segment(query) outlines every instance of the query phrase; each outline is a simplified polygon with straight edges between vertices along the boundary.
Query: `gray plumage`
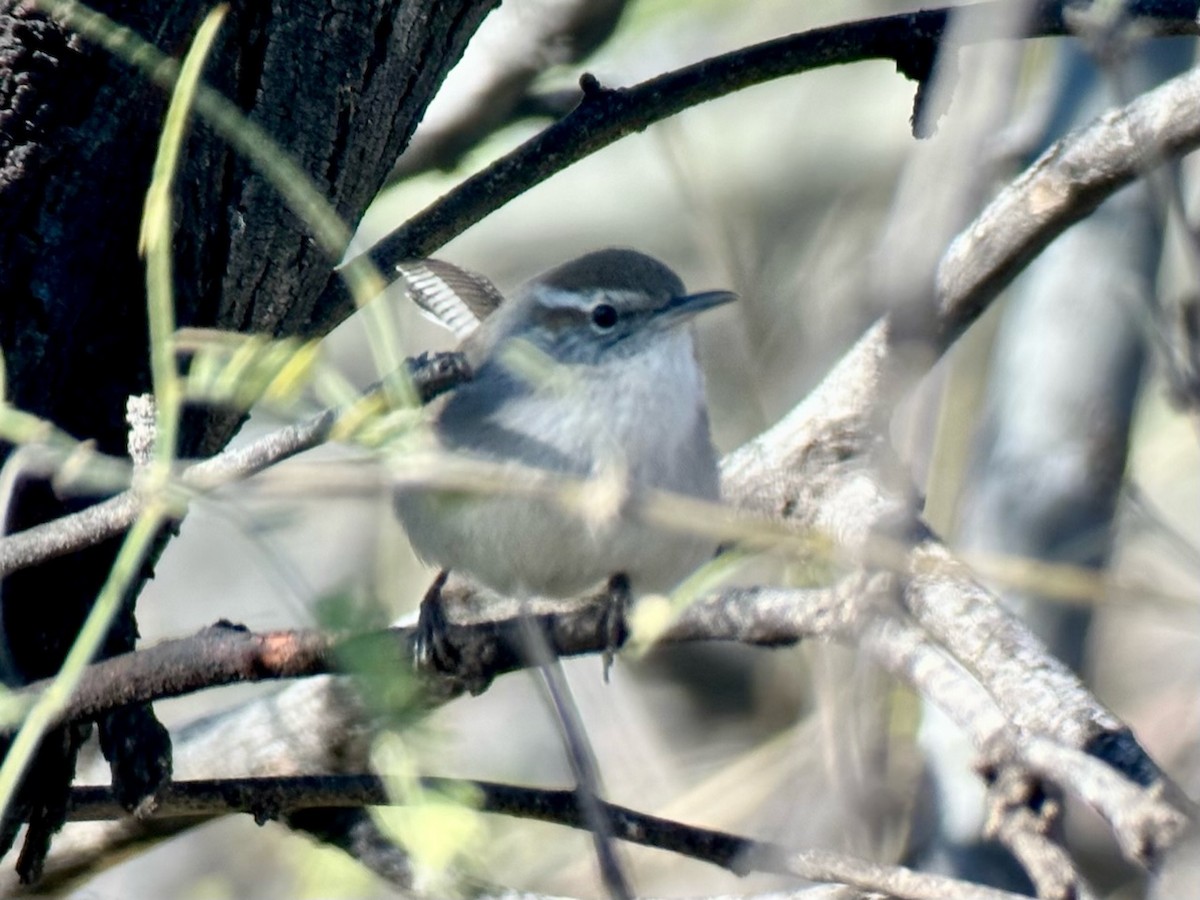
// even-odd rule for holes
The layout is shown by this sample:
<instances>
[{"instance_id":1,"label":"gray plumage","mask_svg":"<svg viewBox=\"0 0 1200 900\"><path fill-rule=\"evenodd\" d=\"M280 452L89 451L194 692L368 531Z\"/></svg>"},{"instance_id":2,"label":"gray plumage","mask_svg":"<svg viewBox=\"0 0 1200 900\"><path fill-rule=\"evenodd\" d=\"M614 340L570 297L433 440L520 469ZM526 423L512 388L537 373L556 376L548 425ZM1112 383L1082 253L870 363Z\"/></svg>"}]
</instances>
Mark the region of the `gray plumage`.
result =
<instances>
[{"instance_id":1,"label":"gray plumage","mask_svg":"<svg viewBox=\"0 0 1200 900\"><path fill-rule=\"evenodd\" d=\"M437 413L433 428L441 448L500 463L512 462L585 478L611 467L626 473L629 493L648 486L713 501L719 498L717 459L711 440L703 384L688 320L697 312L733 298L726 291L686 296L681 280L660 262L630 250L604 250L576 259L529 282L467 338L462 347L476 372L473 380L455 390ZM567 596L584 590L619 572L628 576L634 592L669 590L714 552L713 541L626 520L619 515L587 522L546 500L516 495L484 495L410 487L397 493L395 504L415 549L425 560L466 573L498 591L509 594ZM514 363L523 348L528 354L552 360L561 370L539 379Z\"/></svg>"}]
</instances>

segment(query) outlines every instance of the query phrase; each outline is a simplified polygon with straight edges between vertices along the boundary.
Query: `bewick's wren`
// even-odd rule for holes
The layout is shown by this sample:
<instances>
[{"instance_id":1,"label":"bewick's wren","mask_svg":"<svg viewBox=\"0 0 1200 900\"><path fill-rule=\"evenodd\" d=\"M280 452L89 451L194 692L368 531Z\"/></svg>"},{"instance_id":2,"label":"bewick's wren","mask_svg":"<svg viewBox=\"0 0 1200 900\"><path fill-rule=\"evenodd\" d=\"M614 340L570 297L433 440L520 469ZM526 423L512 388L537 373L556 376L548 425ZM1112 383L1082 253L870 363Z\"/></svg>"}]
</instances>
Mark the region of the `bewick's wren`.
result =
<instances>
[{"instance_id":1,"label":"bewick's wren","mask_svg":"<svg viewBox=\"0 0 1200 900\"><path fill-rule=\"evenodd\" d=\"M712 501L719 497L718 467L710 433L702 376L688 323L695 314L734 299L733 293L718 291L687 295L679 277L660 262L634 251L611 249L591 253L536 277L506 302L487 282L442 263L419 264L406 275L418 302L466 338L461 347L474 371L474 379L456 389L435 414L433 429L441 448L499 463L514 463L585 479L608 467L625 474L627 491L653 487ZM424 559L471 576L496 591L513 596L571 596L619 573L627 577L632 594L670 590L716 550L712 540L614 516L586 521L544 496L488 494L411 486L396 493L396 507L416 551ZM513 366L522 340L553 361L560 377L535 378ZM495 310L472 332L474 321L494 306Z\"/></svg>"}]
</instances>

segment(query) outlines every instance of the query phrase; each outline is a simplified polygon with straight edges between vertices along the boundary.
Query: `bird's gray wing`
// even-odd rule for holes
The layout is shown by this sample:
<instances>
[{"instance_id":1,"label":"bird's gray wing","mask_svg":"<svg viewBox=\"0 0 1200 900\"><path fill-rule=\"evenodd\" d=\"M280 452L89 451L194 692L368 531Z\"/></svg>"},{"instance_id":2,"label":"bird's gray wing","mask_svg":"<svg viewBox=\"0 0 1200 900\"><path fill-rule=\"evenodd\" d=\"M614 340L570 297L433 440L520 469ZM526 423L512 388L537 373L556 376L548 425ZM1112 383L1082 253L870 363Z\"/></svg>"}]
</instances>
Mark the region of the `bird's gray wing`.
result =
<instances>
[{"instance_id":1,"label":"bird's gray wing","mask_svg":"<svg viewBox=\"0 0 1200 900\"><path fill-rule=\"evenodd\" d=\"M458 387L449 397L437 416L435 429L444 447L451 450L481 455L502 462L511 460L558 472L582 476L588 474L586 465L536 436L511 427L504 413L531 391L528 381L515 376L495 361L484 364L474 379Z\"/></svg>"},{"instance_id":2,"label":"bird's gray wing","mask_svg":"<svg viewBox=\"0 0 1200 900\"><path fill-rule=\"evenodd\" d=\"M415 259L397 264L396 269L412 299L427 316L450 330L461 340L473 333L482 321L503 302L503 295L485 277L440 260L432 259Z\"/></svg>"}]
</instances>

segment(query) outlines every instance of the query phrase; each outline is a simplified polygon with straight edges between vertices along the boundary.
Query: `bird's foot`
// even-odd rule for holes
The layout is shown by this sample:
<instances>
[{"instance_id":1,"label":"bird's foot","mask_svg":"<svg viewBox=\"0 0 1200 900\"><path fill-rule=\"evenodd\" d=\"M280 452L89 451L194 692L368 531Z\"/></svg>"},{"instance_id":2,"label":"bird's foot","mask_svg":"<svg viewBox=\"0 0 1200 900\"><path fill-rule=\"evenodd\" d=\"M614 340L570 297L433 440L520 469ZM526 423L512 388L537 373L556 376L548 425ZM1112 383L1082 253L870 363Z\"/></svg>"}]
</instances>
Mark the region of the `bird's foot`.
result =
<instances>
[{"instance_id":1,"label":"bird's foot","mask_svg":"<svg viewBox=\"0 0 1200 900\"><path fill-rule=\"evenodd\" d=\"M442 594L450 570L442 569L424 595L419 606L418 619L413 638L413 665L419 671L434 671L448 674L456 671L461 662L459 655L447 637L448 625Z\"/></svg>"},{"instance_id":2,"label":"bird's foot","mask_svg":"<svg viewBox=\"0 0 1200 900\"><path fill-rule=\"evenodd\" d=\"M627 636L626 619L632 604L632 595L628 577L620 572L610 578L607 587L608 603L604 616L605 648L602 655L604 682L609 682L609 675L617 652Z\"/></svg>"},{"instance_id":3,"label":"bird's foot","mask_svg":"<svg viewBox=\"0 0 1200 900\"><path fill-rule=\"evenodd\" d=\"M420 675L435 675L451 679L461 688L474 695L482 693L492 681L491 675L477 671L473 671L450 636L452 624L447 616L443 591L450 571L442 569L422 599L412 640L412 657L414 670Z\"/></svg>"}]
</instances>

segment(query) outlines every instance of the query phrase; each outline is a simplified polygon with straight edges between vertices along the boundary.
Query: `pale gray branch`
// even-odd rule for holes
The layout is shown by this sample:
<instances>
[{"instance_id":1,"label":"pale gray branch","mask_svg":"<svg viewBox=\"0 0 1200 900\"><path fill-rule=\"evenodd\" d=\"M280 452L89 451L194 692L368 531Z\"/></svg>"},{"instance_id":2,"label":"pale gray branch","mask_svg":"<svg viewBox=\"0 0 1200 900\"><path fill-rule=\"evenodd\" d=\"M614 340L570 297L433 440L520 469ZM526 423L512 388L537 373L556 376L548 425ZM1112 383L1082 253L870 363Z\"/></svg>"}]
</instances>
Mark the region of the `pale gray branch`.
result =
<instances>
[{"instance_id":1,"label":"pale gray branch","mask_svg":"<svg viewBox=\"0 0 1200 900\"><path fill-rule=\"evenodd\" d=\"M538 76L552 67L581 60L609 38L626 5L625 0L507 0L489 14L437 92L418 128L388 177L392 183L431 169L451 170L469 150L514 118L520 104Z\"/></svg>"},{"instance_id":2,"label":"pale gray branch","mask_svg":"<svg viewBox=\"0 0 1200 900\"><path fill-rule=\"evenodd\" d=\"M1059 842L1062 830L1062 806L1056 789L1047 790L1011 768L1000 773L990 786L987 794L988 816L982 834L994 838L1007 847L1028 875L1040 900L1095 900L1095 893L1079 873L1070 855Z\"/></svg>"},{"instance_id":3,"label":"pale gray branch","mask_svg":"<svg viewBox=\"0 0 1200 900\"><path fill-rule=\"evenodd\" d=\"M120 534L132 525L144 507L144 498L135 490L129 490L77 513L0 538L0 577L22 568L90 546ZM246 446L228 450L210 459L190 465L180 474L179 481L184 487L200 491L212 490L220 485L248 477L274 464L325 441L335 417L333 412L325 412L306 421L279 429Z\"/></svg>"},{"instance_id":4,"label":"pale gray branch","mask_svg":"<svg viewBox=\"0 0 1200 900\"><path fill-rule=\"evenodd\" d=\"M939 265L936 284L943 347L955 340L1031 260L1070 225L1086 217L1119 188L1139 177L1148 167L1187 153L1200 146L1200 69L1192 69L1059 140L987 205L981 214L951 244Z\"/></svg>"}]
</instances>

